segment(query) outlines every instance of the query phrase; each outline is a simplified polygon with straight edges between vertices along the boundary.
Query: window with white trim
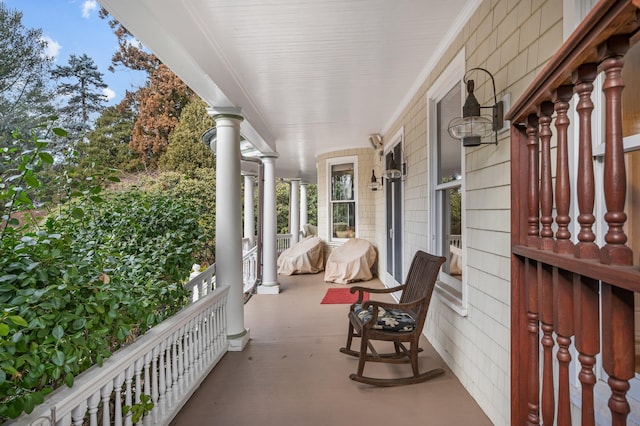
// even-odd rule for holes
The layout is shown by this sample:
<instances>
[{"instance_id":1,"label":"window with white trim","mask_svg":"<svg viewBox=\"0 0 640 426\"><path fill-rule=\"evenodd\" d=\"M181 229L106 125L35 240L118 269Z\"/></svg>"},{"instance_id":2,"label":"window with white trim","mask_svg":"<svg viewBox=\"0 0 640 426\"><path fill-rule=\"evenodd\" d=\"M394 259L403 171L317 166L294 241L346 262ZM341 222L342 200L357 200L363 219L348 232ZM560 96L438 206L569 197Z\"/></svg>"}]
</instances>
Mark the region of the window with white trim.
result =
<instances>
[{"instance_id":1,"label":"window with white trim","mask_svg":"<svg viewBox=\"0 0 640 426\"><path fill-rule=\"evenodd\" d=\"M339 240L351 238L355 238L356 234L357 184L357 170L355 158L344 158L342 159L334 159L328 163L329 173L329 200L330 234L331 240Z\"/></svg>"},{"instance_id":2,"label":"window with white trim","mask_svg":"<svg viewBox=\"0 0 640 426\"><path fill-rule=\"evenodd\" d=\"M448 124L452 119L461 115L463 100L462 82L465 66L464 51L461 51L427 93L428 115L428 141L431 160L431 238L430 246L433 253L448 258L441 270L437 285L437 292L442 298L443 302L462 315L467 315L466 304L464 226L464 154L461 141L452 139L448 133Z\"/></svg>"}]
</instances>

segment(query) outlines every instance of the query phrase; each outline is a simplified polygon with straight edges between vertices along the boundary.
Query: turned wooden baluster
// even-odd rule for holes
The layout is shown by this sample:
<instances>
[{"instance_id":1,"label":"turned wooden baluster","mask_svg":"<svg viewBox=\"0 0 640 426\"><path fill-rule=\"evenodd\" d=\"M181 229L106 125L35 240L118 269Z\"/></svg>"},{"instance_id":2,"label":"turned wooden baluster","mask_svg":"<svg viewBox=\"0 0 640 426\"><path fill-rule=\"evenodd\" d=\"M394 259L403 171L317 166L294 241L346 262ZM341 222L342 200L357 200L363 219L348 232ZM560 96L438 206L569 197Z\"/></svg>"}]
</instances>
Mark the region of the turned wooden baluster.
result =
<instances>
[{"instance_id":1,"label":"turned wooden baluster","mask_svg":"<svg viewBox=\"0 0 640 426\"><path fill-rule=\"evenodd\" d=\"M581 383L582 391L582 426L588 426L595 425L594 408L594 396L593 391L596 380L593 369L596 362L596 356L599 351L600 332L599 327L599 281L577 275L574 276L575 344L578 351L578 357L581 367L578 377Z\"/></svg>"},{"instance_id":2,"label":"turned wooden baluster","mask_svg":"<svg viewBox=\"0 0 640 426\"><path fill-rule=\"evenodd\" d=\"M527 126L526 131L527 135L528 163L528 183L527 198L528 214L527 219L528 223L527 236L527 246L536 247L540 247L539 226L539 166L538 143L538 117L534 114L530 114L527 119Z\"/></svg>"},{"instance_id":3,"label":"turned wooden baluster","mask_svg":"<svg viewBox=\"0 0 640 426\"><path fill-rule=\"evenodd\" d=\"M599 47L599 53L602 61L600 66L605 76L603 91L605 95L605 148L604 171L604 190L607 212L604 217L608 225L608 230L605 236L606 244L601 251L601 261L606 264L625 265L632 265L632 250L626 245L627 239L623 227L627 217L624 211L626 192L626 176L624 158L622 127L622 91L624 87L622 76L623 57L629 48L629 41L628 36L615 36L608 40Z\"/></svg>"},{"instance_id":4,"label":"turned wooden baluster","mask_svg":"<svg viewBox=\"0 0 640 426\"><path fill-rule=\"evenodd\" d=\"M540 222L542 226L540 233L541 240L540 244L540 248L546 250L552 250L554 245L552 228L553 220L552 214L553 208L553 199L551 157L551 138L552 136L551 125L553 110L553 103L549 101L545 101L538 107L538 113L540 128L539 134L540 142L540 154L541 158L540 171L540 187L539 191L540 207Z\"/></svg>"},{"instance_id":5,"label":"turned wooden baluster","mask_svg":"<svg viewBox=\"0 0 640 426\"><path fill-rule=\"evenodd\" d=\"M576 107L579 123L577 179L576 190L578 197L580 231L577 236L578 242L575 246L574 255L579 258L594 259L599 258L599 249L595 243L595 235L592 229L595 218L593 214L595 191L592 151L592 136L591 115L594 107L591 98L593 82L597 75L597 64L583 64L573 75L574 89L579 98ZM595 357L599 350L599 285L598 281L578 275L574 276L575 342L581 367L579 375L582 389L582 426L595 425L593 388L596 382L593 367L596 361Z\"/></svg>"},{"instance_id":6,"label":"turned wooden baluster","mask_svg":"<svg viewBox=\"0 0 640 426\"><path fill-rule=\"evenodd\" d=\"M607 212L604 217L608 225L608 231L605 237L606 244L601 251L601 261L606 264L623 265L631 265L633 256L630 248L626 246L627 238L622 227L627 219L624 209L626 193L626 177L622 133L622 91L624 87L622 76L623 57L629 48L629 40L627 36L614 36L600 46L598 51L602 60L600 66L605 76L603 91L605 95L605 145L604 184ZM635 372L634 345L634 330L628 325L634 323L634 295L631 291L602 283L603 334L602 345L603 366L609 376L608 383L612 393L608 404L611 411L613 425L624 425L630 410L626 395Z\"/></svg>"},{"instance_id":7,"label":"turned wooden baluster","mask_svg":"<svg viewBox=\"0 0 640 426\"><path fill-rule=\"evenodd\" d=\"M576 189L578 196L579 215L577 219L581 227L578 236L578 242L575 247L575 257L595 260L599 255L599 249L595 243L595 236L592 229L595 218L593 214L595 188L594 179L592 149L592 135L591 116L594 106L590 96L593 90L593 82L597 75L597 64L583 64L573 75L574 90L579 97L576 107L579 119L579 135L578 146L579 154L577 172L578 172Z\"/></svg>"},{"instance_id":8,"label":"turned wooden baluster","mask_svg":"<svg viewBox=\"0 0 640 426\"><path fill-rule=\"evenodd\" d=\"M527 295L527 331L529 334L529 360L528 381L529 385L528 392L528 406L527 425L540 425L539 412L540 411L539 398L540 387L539 380L539 337L538 306L538 289L537 262L528 259L525 263L525 283Z\"/></svg>"},{"instance_id":9,"label":"turned wooden baluster","mask_svg":"<svg viewBox=\"0 0 640 426\"><path fill-rule=\"evenodd\" d=\"M555 405L553 375L553 303L554 299L553 294L552 267L538 262L538 290L539 310L542 333L541 343L543 347L542 402L542 416L543 424L550 425L554 424L555 410ZM551 127L553 104L546 100L540 106L538 110L540 129L539 133L541 150L540 171L540 188L539 192L540 204L540 223L542 223L540 248L544 250L553 250L554 245L552 225L553 197L551 163L551 140L552 134Z\"/></svg>"},{"instance_id":10,"label":"turned wooden baluster","mask_svg":"<svg viewBox=\"0 0 640 426\"><path fill-rule=\"evenodd\" d=\"M557 211L556 220L557 225L556 238L554 252L562 254L573 254L574 246L571 240L571 234L569 230L569 226L571 219L569 215L570 209L570 179L569 168L568 139L567 132L570 121L568 115L569 103L573 93L573 86L566 85L560 87L555 91L553 96L554 108L557 114L555 122L557 133L556 183L555 197Z\"/></svg>"},{"instance_id":11,"label":"turned wooden baluster","mask_svg":"<svg viewBox=\"0 0 640 426\"><path fill-rule=\"evenodd\" d=\"M603 367L609 376L608 384L612 392L608 402L612 417L612 426L619 426L626 425L626 420L631 408L626 398L626 394L630 387L629 381L635 376L634 332L633 327L629 325L634 323L634 292L602 282L602 325L603 329L602 336L602 357Z\"/></svg>"},{"instance_id":12,"label":"turned wooden baluster","mask_svg":"<svg viewBox=\"0 0 640 426\"><path fill-rule=\"evenodd\" d=\"M557 335L556 339L558 346L557 358L558 362L558 393L557 424L562 425L572 425L569 374L569 368L571 361L571 355L569 350L571 343L571 337L574 333L573 277L572 273L554 268L553 273L553 284L554 300L553 323ZM573 90L573 86L562 86L555 91L553 96L554 106L557 115L555 122L557 134L556 187L555 193L557 214L556 221L558 228L556 232L556 238L554 252L564 254L573 254L573 244L570 239L571 235L568 226L570 222L570 190L567 130L570 122L567 113Z\"/></svg>"}]
</instances>

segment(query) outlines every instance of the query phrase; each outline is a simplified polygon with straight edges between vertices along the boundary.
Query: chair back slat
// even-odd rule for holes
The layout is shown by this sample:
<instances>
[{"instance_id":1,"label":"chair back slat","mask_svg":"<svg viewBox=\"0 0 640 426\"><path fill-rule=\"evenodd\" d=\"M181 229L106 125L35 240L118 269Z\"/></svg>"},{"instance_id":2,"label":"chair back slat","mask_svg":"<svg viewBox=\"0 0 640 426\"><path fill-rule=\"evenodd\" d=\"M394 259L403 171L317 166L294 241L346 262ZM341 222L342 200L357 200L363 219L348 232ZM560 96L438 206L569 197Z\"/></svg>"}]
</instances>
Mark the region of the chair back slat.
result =
<instances>
[{"instance_id":1,"label":"chair back slat","mask_svg":"<svg viewBox=\"0 0 640 426\"><path fill-rule=\"evenodd\" d=\"M445 257L431 255L423 251L417 251L412 261L405 283L406 286L401 295L400 303L407 303L426 298L424 306L428 307L430 300L440 268L446 259Z\"/></svg>"}]
</instances>

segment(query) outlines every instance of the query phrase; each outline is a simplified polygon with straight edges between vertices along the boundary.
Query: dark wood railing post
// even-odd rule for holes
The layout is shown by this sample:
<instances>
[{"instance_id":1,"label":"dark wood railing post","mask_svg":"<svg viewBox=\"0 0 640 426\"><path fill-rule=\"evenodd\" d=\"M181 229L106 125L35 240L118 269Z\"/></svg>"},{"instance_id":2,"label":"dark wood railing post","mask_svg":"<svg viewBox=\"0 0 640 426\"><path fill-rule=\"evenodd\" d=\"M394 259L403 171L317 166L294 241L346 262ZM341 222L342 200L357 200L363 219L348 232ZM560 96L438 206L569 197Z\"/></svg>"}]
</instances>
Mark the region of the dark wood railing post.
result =
<instances>
[{"instance_id":1,"label":"dark wood railing post","mask_svg":"<svg viewBox=\"0 0 640 426\"><path fill-rule=\"evenodd\" d=\"M553 274L554 310L553 322L557 336L558 350L557 354L558 364L558 388L557 421L558 425L568 425L572 424L571 417L570 384L569 367L572 359L569 349L571 345L571 337L574 333L573 274L554 267ZM567 132L570 121L568 115L569 103L573 93L573 86L565 85L558 88L553 95L554 108L557 114L555 122L557 134L556 185L555 197L557 211L556 222L558 226L554 248L554 252L562 254L573 254L573 244L570 239L571 234L568 228L570 221L570 188L568 142Z\"/></svg>"},{"instance_id":2,"label":"dark wood railing post","mask_svg":"<svg viewBox=\"0 0 640 426\"><path fill-rule=\"evenodd\" d=\"M622 228L627 218L624 210L626 195L626 173L624 159L622 128L622 91L625 85L622 77L623 57L629 49L629 38L625 35L612 37L599 46L598 52L602 61L600 66L605 75L603 90L605 97L605 138L604 189L607 212L604 217L608 225L608 230L605 236L605 245L601 251L601 261L606 264L623 265L632 265L632 250L626 245L627 237ZM625 425L630 407L625 395L630 387L629 380L635 376L634 335L633 327L627 326L634 323L634 292L602 282L602 356L604 369L609 376L608 383L612 393L608 403L612 416L612 424L616 426Z\"/></svg>"},{"instance_id":3,"label":"dark wood railing post","mask_svg":"<svg viewBox=\"0 0 640 426\"><path fill-rule=\"evenodd\" d=\"M538 262L539 310L542 333L543 360L541 408L543 424L551 425L554 423L555 409L553 370L553 306L554 298L553 294L552 267ZM553 104L546 100L538 108L540 147L540 222L542 226L540 233L541 241L540 248L544 250L553 250L554 245L552 223L553 201L551 155L551 140L552 134L551 125L553 110Z\"/></svg>"},{"instance_id":4,"label":"dark wood railing post","mask_svg":"<svg viewBox=\"0 0 640 426\"><path fill-rule=\"evenodd\" d=\"M538 126L538 117L534 114L530 114L527 119L527 126L526 130L527 134L528 162L527 168L528 172L527 209L528 213L527 246L536 247L540 247L539 224L539 179Z\"/></svg>"},{"instance_id":5,"label":"dark wood railing post","mask_svg":"<svg viewBox=\"0 0 640 426\"><path fill-rule=\"evenodd\" d=\"M527 425L532 426L540 424L539 411L540 411L539 396L540 389L539 366L539 344L538 285L537 262L531 260L525 261L525 281L527 296L527 317L528 321L527 330L529 335L528 354L529 369L528 374L528 406Z\"/></svg>"},{"instance_id":6,"label":"dark wood railing post","mask_svg":"<svg viewBox=\"0 0 640 426\"><path fill-rule=\"evenodd\" d=\"M629 381L635 376L634 329L630 326L634 320L634 292L602 282L602 325L603 329L602 336L602 358L603 366L609 377L608 382L611 392L608 404L612 414L612 426L621 426L626 425L626 420L631 408L626 398L626 394L630 387Z\"/></svg>"},{"instance_id":7,"label":"dark wood railing post","mask_svg":"<svg viewBox=\"0 0 640 426\"><path fill-rule=\"evenodd\" d=\"M600 66L605 75L603 86L603 91L605 95L605 149L604 172L604 190L607 212L604 217L609 226L605 238L606 243L601 252L601 261L606 264L625 265L632 265L632 250L626 245L627 237L622 229L627 217L624 211L626 193L626 174L624 160L622 125L622 92L624 85L622 76L623 56L629 49L629 41L628 36L614 36L601 45L598 50L602 61Z\"/></svg>"},{"instance_id":8,"label":"dark wood railing post","mask_svg":"<svg viewBox=\"0 0 640 426\"><path fill-rule=\"evenodd\" d=\"M558 226L556 236L554 251L561 254L573 254L574 246L571 240L571 234L569 230L569 226L571 219L569 215L570 211L571 190L569 168L568 141L568 137L567 133L570 122L568 115L569 103L573 94L573 86L565 85L560 87L555 91L553 96L554 106L557 116L555 122L557 133L556 183L556 196L555 198L557 211L556 222Z\"/></svg>"},{"instance_id":9,"label":"dark wood railing post","mask_svg":"<svg viewBox=\"0 0 640 426\"><path fill-rule=\"evenodd\" d=\"M595 221L593 213L595 193L593 160L592 155L591 116L594 106L590 96L593 90L593 82L597 75L597 64L583 64L573 75L575 90L579 97L576 107L579 119L579 134L578 147L579 151L577 181L576 189L578 196L579 215L577 219L581 226L578 236L578 242L575 247L575 256L579 258L596 259L599 255L599 249L595 243L595 235L591 227Z\"/></svg>"}]
</instances>

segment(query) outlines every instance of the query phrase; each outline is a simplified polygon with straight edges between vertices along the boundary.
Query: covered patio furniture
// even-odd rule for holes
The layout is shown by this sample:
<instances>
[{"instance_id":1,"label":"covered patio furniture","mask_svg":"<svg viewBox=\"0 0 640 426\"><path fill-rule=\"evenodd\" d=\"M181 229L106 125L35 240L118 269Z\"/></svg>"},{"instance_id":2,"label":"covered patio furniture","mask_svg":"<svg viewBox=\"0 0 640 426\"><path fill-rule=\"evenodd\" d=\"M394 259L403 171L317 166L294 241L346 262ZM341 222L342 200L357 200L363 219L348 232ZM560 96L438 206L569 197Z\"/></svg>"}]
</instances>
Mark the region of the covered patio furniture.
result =
<instances>
[{"instance_id":1,"label":"covered patio furniture","mask_svg":"<svg viewBox=\"0 0 640 426\"><path fill-rule=\"evenodd\" d=\"M347 341L345 347L341 348L340 352L359 358L357 373L349 375L351 380L378 386L393 386L419 383L444 374L444 369L438 368L420 374L418 365L419 341L425 321L427 312L440 267L446 261L445 257L435 256L418 250L413 260L405 284L391 288L381 289L371 289L363 287L351 287L351 293L358 292L358 299L350 308L348 316L349 321ZM398 364L403 363L411 363L413 375L399 378L378 378L363 376L366 361ZM388 303L372 300L363 302L364 293L374 294L391 293L401 291L400 303ZM392 342L395 351L388 353L378 353L372 341L381 341ZM361 339L359 351L350 349L354 336ZM409 348L405 347L404 342L409 343Z\"/></svg>"},{"instance_id":2,"label":"covered patio furniture","mask_svg":"<svg viewBox=\"0 0 640 426\"><path fill-rule=\"evenodd\" d=\"M372 279L373 275L371 269L375 262L376 258L376 252L374 246L368 241L363 239L353 238L348 240L342 245L334 249L328 257L325 272L324 281L345 284L358 281L364 281Z\"/></svg>"},{"instance_id":3,"label":"covered patio furniture","mask_svg":"<svg viewBox=\"0 0 640 426\"><path fill-rule=\"evenodd\" d=\"M293 246L283 251L278 258L277 262L278 270L278 274L285 275L312 273L316 273L322 271L324 267L323 248L321 239L316 236L311 236L300 241Z\"/></svg>"}]
</instances>

